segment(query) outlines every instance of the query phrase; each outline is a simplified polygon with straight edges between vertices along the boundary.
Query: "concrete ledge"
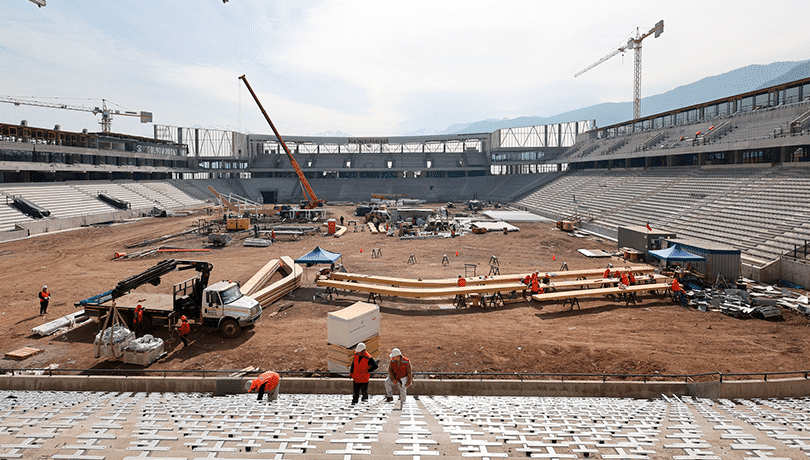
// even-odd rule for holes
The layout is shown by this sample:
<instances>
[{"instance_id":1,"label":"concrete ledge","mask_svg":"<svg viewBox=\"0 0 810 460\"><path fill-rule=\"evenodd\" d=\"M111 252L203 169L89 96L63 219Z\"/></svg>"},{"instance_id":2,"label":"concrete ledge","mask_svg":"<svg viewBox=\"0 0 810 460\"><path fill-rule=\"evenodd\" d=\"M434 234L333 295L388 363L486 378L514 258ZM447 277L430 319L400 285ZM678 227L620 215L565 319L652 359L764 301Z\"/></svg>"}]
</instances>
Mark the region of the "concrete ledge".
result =
<instances>
[{"instance_id":1,"label":"concrete ledge","mask_svg":"<svg viewBox=\"0 0 810 460\"><path fill-rule=\"evenodd\" d=\"M706 382L702 383L659 382L543 381L481 380L416 380L408 394L420 395L537 396L574 397L658 398L662 395L693 396L713 399L724 398L769 398L802 397L810 395L810 380L801 378L766 381ZM0 390L52 391L107 391L130 392L198 392L219 395L245 393L244 384L250 378L214 377L147 377L2 375L0 379ZM281 393L326 394L350 394L352 386L350 379L282 378ZM369 387L370 394L384 394L383 379L371 379Z\"/></svg>"}]
</instances>

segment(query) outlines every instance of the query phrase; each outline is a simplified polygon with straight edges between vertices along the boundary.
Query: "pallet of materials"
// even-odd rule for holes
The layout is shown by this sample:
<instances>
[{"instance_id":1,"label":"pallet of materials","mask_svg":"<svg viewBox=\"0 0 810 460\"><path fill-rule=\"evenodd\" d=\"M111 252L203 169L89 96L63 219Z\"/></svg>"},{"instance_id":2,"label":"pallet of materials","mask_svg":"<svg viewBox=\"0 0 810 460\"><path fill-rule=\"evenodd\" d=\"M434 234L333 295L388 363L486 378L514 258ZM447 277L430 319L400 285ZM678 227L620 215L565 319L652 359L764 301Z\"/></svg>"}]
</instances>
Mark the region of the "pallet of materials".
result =
<instances>
[{"instance_id":1,"label":"pallet of materials","mask_svg":"<svg viewBox=\"0 0 810 460\"><path fill-rule=\"evenodd\" d=\"M25 347L9 352L5 353L4 357L16 360L23 360L40 353L44 352L44 349L39 349L31 347Z\"/></svg>"},{"instance_id":2,"label":"pallet of materials","mask_svg":"<svg viewBox=\"0 0 810 460\"><path fill-rule=\"evenodd\" d=\"M327 369L331 372L343 375L348 375L350 370L355 352L355 347L343 347L335 344L327 343ZM380 354L379 341L379 334L362 341L366 344L366 350L375 360L379 361Z\"/></svg>"},{"instance_id":3,"label":"pallet of materials","mask_svg":"<svg viewBox=\"0 0 810 460\"><path fill-rule=\"evenodd\" d=\"M350 306L327 314L327 342L347 348L355 346L359 342L364 341L380 333L380 316L379 305L363 302L356 302Z\"/></svg>"}]
</instances>

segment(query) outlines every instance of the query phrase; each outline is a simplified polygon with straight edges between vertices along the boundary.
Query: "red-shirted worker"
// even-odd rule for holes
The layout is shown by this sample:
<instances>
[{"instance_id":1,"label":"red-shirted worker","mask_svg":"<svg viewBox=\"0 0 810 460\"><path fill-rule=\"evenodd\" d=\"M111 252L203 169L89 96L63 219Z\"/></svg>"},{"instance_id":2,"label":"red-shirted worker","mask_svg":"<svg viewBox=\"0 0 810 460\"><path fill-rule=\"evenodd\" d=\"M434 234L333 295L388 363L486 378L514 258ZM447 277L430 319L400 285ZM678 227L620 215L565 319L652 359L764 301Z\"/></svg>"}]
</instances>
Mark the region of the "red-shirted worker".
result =
<instances>
[{"instance_id":1,"label":"red-shirted worker","mask_svg":"<svg viewBox=\"0 0 810 460\"><path fill-rule=\"evenodd\" d=\"M412 369L409 359L403 356L398 348L394 348L390 355L391 360L389 364L388 372L388 376L385 381L386 399L389 403L393 401L393 385L396 383L400 396L400 400L398 409L401 409L407 397L407 389L412 385L413 381Z\"/></svg>"},{"instance_id":2,"label":"red-shirted worker","mask_svg":"<svg viewBox=\"0 0 810 460\"><path fill-rule=\"evenodd\" d=\"M374 372L378 367L376 362L366 350L366 343L360 342L356 346L350 370L350 375L353 381L352 406L357 403L361 392L363 402L368 401L368 384L371 372Z\"/></svg>"},{"instance_id":3,"label":"red-shirted worker","mask_svg":"<svg viewBox=\"0 0 810 460\"><path fill-rule=\"evenodd\" d=\"M187 317L184 315L180 317L181 323L178 327L177 330L180 338L183 343L184 347L186 347L189 345L188 341L186 337L190 332L190 326Z\"/></svg>"},{"instance_id":4,"label":"red-shirted worker","mask_svg":"<svg viewBox=\"0 0 810 460\"><path fill-rule=\"evenodd\" d=\"M630 285L635 285L636 283L636 279L634 274L631 270L628 275Z\"/></svg>"},{"instance_id":5,"label":"red-shirted worker","mask_svg":"<svg viewBox=\"0 0 810 460\"><path fill-rule=\"evenodd\" d=\"M671 289L673 297L679 299L682 307L686 307L686 298L685 293L682 287L676 278L673 278L671 285Z\"/></svg>"},{"instance_id":6,"label":"red-shirted worker","mask_svg":"<svg viewBox=\"0 0 810 460\"><path fill-rule=\"evenodd\" d=\"M136 332L140 331L143 327L143 306L140 304L138 304L135 309L133 316L133 327Z\"/></svg>"},{"instance_id":7,"label":"red-shirted worker","mask_svg":"<svg viewBox=\"0 0 810 460\"><path fill-rule=\"evenodd\" d=\"M258 376L255 380L249 381L245 385L249 392L258 390L258 401L261 401L266 390L268 393L268 401L275 401L278 397L280 386L280 377L278 373L271 371L266 371Z\"/></svg>"},{"instance_id":8,"label":"red-shirted worker","mask_svg":"<svg viewBox=\"0 0 810 460\"><path fill-rule=\"evenodd\" d=\"M466 279L459 275L457 282L458 287L465 287L466 285Z\"/></svg>"},{"instance_id":9,"label":"red-shirted worker","mask_svg":"<svg viewBox=\"0 0 810 460\"><path fill-rule=\"evenodd\" d=\"M629 277L627 272L623 272L621 275L621 284L623 284L625 286L629 286L630 282Z\"/></svg>"}]
</instances>

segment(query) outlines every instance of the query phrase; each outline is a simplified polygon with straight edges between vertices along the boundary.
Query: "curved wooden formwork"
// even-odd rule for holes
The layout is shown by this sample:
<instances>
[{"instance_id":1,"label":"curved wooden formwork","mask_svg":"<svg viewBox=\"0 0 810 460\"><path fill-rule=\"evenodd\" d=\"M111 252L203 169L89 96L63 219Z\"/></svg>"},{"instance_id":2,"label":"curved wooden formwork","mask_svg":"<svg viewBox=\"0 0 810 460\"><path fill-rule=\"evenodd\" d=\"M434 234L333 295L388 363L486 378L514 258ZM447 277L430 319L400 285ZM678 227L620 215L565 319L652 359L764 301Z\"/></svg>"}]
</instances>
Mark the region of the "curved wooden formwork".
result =
<instances>
[{"instance_id":1,"label":"curved wooden formwork","mask_svg":"<svg viewBox=\"0 0 810 460\"><path fill-rule=\"evenodd\" d=\"M436 279L430 279L426 280L369 275L353 273L344 273L334 272L330 279L334 281L346 281L404 287L431 288L456 287L458 282L458 278ZM606 280L602 279L604 269L587 269L581 270L550 272L539 272L541 278L547 274L549 278L554 280L553 284L563 280L576 280L584 277L588 282L596 284L610 283L610 279ZM529 273L522 273L518 274L489 276L485 278L466 278L466 285L504 284L523 280ZM638 275L645 274L651 274L655 271L654 267L647 265L635 265L618 271L631 271ZM585 284L581 281L572 281L572 285L577 285ZM587 280L594 277L598 277L598 279Z\"/></svg>"},{"instance_id":2,"label":"curved wooden formwork","mask_svg":"<svg viewBox=\"0 0 810 460\"><path fill-rule=\"evenodd\" d=\"M299 265L294 263L293 259L287 256L281 256L281 259L272 259L249 280L245 284L242 288L244 294L256 299L263 308L265 308L302 285L304 269ZM281 272L285 277L275 282L269 283L277 272Z\"/></svg>"}]
</instances>

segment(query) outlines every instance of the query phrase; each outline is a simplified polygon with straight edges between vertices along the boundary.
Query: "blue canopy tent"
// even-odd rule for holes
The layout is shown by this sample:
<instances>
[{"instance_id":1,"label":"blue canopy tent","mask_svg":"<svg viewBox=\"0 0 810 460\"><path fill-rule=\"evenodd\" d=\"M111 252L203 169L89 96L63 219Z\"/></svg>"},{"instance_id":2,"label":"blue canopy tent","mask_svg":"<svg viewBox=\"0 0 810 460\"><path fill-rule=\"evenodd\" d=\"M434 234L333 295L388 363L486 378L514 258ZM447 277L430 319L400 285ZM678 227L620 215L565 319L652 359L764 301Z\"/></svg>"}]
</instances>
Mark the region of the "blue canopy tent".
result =
<instances>
[{"instance_id":1,"label":"blue canopy tent","mask_svg":"<svg viewBox=\"0 0 810 460\"><path fill-rule=\"evenodd\" d=\"M315 264L332 264L343 255L341 254L328 251L317 246L314 250L296 259L295 263L305 264L309 267Z\"/></svg>"},{"instance_id":2,"label":"blue canopy tent","mask_svg":"<svg viewBox=\"0 0 810 460\"><path fill-rule=\"evenodd\" d=\"M699 262L707 260L704 257L690 253L681 249L677 245L659 250L652 250L647 253L656 258L663 260L665 263L682 261L683 262Z\"/></svg>"}]
</instances>

